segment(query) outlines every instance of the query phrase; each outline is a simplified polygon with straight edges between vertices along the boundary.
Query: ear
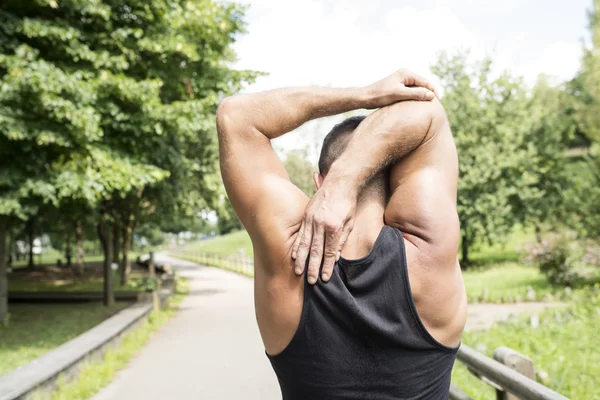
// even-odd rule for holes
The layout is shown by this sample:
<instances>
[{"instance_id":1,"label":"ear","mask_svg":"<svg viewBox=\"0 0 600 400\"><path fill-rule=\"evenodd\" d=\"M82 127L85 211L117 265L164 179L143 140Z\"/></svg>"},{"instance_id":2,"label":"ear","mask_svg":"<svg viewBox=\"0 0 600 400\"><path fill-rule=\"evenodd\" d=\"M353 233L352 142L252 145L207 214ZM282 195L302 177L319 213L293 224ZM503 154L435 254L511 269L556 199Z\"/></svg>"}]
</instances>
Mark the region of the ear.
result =
<instances>
[{"instance_id":1,"label":"ear","mask_svg":"<svg viewBox=\"0 0 600 400\"><path fill-rule=\"evenodd\" d=\"M318 190L322 184L324 179L318 172L314 172L313 175L313 179L317 189Z\"/></svg>"}]
</instances>

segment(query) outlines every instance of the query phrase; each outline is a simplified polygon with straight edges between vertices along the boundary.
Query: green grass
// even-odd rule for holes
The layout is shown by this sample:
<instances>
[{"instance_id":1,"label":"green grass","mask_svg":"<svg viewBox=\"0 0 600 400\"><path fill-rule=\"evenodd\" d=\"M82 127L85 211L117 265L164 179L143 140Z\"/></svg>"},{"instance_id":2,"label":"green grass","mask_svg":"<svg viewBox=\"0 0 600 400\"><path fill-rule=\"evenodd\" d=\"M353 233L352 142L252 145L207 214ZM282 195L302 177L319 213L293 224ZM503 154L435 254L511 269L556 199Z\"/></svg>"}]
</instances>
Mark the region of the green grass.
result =
<instances>
[{"instance_id":1,"label":"green grass","mask_svg":"<svg viewBox=\"0 0 600 400\"><path fill-rule=\"evenodd\" d=\"M118 303L113 307L108 309L100 304L90 303L80 303L78 304L13 304L9 305L10 317L9 324L5 327L0 326L0 375L27 363L75 337L96 325L127 305L123 303Z\"/></svg>"},{"instance_id":2,"label":"green grass","mask_svg":"<svg viewBox=\"0 0 600 400\"><path fill-rule=\"evenodd\" d=\"M253 255L253 250L250 238L245 230L241 230L229 234L206 240L190 244L184 249L187 251L194 252L208 252L222 254L231 254L238 255L242 251L245 256L252 257Z\"/></svg>"},{"instance_id":3,"label":"green grass","mask_svg":"<svg viewBox=\"0 0 600 400\"><path fill-rule=\"evenodd\" d=\"M524 229L519 226L517 226L511 235L509 235L504 243L494 243L496 244L482 243L476 244L471 252L470 257L471 261L476 265L485 265L509 262L518 262L521 256L519 250L524 244L532 242L536 239L534 233L531 229Z\"/></svg>"},{"instance_id":4,"label":"green grass","mask_svg":"<svg viewBox=\"0 0 600 400\"><path fill-rule=\"evenodd\" d=\"M489 331L464 333L463 343L490 356L498 346L507 346L531 358L534 362L537 371L545 371L549 377L549 381L544 383L550 388L572 399L600 399L600 353L597 349L600 326L600 285L596 284L594 289L580 289L576 291L575 299L567 309L550 311L540 314L540 325L537 329L530 326L528 319L521 319L507 323L494 325ZM457 363L453 375L453 383L476 399L495 399L494 391L489 387L470 375L466 369Z\"/></svg>"},{"instance_id":5,"label":"green grass","mask_svg":"<svg viewBox=\"0 0 600 400\"><path fill-rule=\"evenodd\" d=\"M178 283L178 291L170 300L166 307L151 314L149 318L133 331L127 334L119 346L113 349L108 350L100 360L85 362L75 380L69 382L63 377L59 378L56 390L51 394L36 393L31 400L84 400L89 398L111 382L117 372L126 366L130 360L144 345L150 338L152 334L167 322L177 311L181 302L189 290L188 282L181 278Z\"/></svg>"},{"instance_id":6,"label":"green grass","mask_svg":"<svg viewBox=\"0 0 600 400\"><path fill-rule=\"evenodd\" d=\"M463 271L463 276L466 288L469 303L484 302L516 302L520 297L521 301L528 301L526 296L528 286L535 290L536 296L534 300L541 301L546 295L551 294L555 297L561 297L564 292L564 288L550 284L537 268L525 266L515 263L506 263L485 267L475 267ZM487 301L484 297L483 293L487 287Z\"/></svg>"}]
</instances>

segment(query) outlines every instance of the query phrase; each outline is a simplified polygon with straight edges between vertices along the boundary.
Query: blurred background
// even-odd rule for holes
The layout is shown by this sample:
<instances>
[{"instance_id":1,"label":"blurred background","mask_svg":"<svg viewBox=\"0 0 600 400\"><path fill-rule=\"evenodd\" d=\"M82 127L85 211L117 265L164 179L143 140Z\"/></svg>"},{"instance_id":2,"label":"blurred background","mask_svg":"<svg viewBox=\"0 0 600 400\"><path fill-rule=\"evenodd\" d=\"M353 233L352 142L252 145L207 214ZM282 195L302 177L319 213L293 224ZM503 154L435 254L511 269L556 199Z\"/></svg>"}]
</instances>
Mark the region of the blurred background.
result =
<instances>
[{"instance_id":1,"label":"blurred background","mask_svg":"<svg viewBox=\"0 0 600 400\"><path fill-rule=\"evenodd\" d=\"M506 305L510 315L535 310L499 323L492 308L482 308L480 324L466 333L463 342L488 355L497 347L505 344L534 359L538 381L573 399L600 399L600 353L596 350L600 320L600 0L543 1L539 0L370 0L264 0L229 2L205 0L0 0L0 364L0 376L26 364L102 321L128 305L115 299L119 293L152 291L161 284L149 263L148 252L167 252L189 258L189 254L217 254L212 263L220 267L224 256L252 257L252 245L226 198L218 170L215 113L220 100L229 95L295 85L343 87L367 85L401 68L413 69L439 86L458 149L460 167L458 210L461 223L461 259L470 305ZM310 196L314 191L312 176L324 136L344 115L310 122L274 143L292 181ZM494 391L457 365L452 382L475 398L493 398ZM36 293L84 293L98 300L85 303L30 302Z\"/></svg>"}]
</instances>

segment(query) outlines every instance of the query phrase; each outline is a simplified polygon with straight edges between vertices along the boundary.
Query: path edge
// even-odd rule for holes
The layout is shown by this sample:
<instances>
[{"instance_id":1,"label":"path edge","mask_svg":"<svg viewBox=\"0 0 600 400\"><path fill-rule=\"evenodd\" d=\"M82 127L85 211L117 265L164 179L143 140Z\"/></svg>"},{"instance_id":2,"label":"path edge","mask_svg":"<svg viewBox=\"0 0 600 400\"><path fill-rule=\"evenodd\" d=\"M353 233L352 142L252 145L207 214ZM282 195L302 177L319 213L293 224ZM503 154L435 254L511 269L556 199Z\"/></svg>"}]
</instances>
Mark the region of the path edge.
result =
<instances>
[{"instance_id":1,"label":"path edge","mask_svg":"<svg viewBox=\"0 0 600 400\"><path fill-rule=\"evenodd\" d=\"M84 362L100 359L108 350L117 346L125 335L132 331L148 318L154 308L152 303L145 302L132 304L89 330L38 358L0 377L0 400L26 400L39 391L50 392L56 388L59 377L70 381L75 379ZM165 303L175 290L161 289L159 295L161 304Z\"/></svg>"}]
</instances>

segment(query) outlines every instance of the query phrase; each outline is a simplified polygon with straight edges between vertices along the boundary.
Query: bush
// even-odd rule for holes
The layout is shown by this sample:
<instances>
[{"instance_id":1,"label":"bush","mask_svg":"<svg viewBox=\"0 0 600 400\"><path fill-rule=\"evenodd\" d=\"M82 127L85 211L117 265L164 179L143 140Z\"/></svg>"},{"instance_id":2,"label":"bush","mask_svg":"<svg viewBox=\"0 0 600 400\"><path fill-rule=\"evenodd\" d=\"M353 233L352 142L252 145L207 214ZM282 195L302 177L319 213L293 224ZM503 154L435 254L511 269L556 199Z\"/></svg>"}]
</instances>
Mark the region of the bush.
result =
<instances>
[{"instance_id":1,"label":"bush","mask_svg":"<svg viewBox=\"0 0 600 400\"><path fill-rule=\"evenodd\" d=\"M589 278L591 274L596 272L597 267L600 262L600 248L592 243L584 241L578 241L575 235L567 234L549 233L542 241L529 244L524 247L525 255L523 261L528 264L537 266L541 273L545 275L549 282L562 285L573 286L579 279Z\"/></svg>"},{"instance_id":2,"label":"bush","mask_svg":"<svg viewBox=\"0 0 600 400\"><path fill-rule=\"evenodd\" d=\"M159 289L159 282L158 278L150 276L144 276L144 277L133 279L129 282L128 286L132 288L138 289L149 292L154 291Z\"/></svg>"}]
</instances>

